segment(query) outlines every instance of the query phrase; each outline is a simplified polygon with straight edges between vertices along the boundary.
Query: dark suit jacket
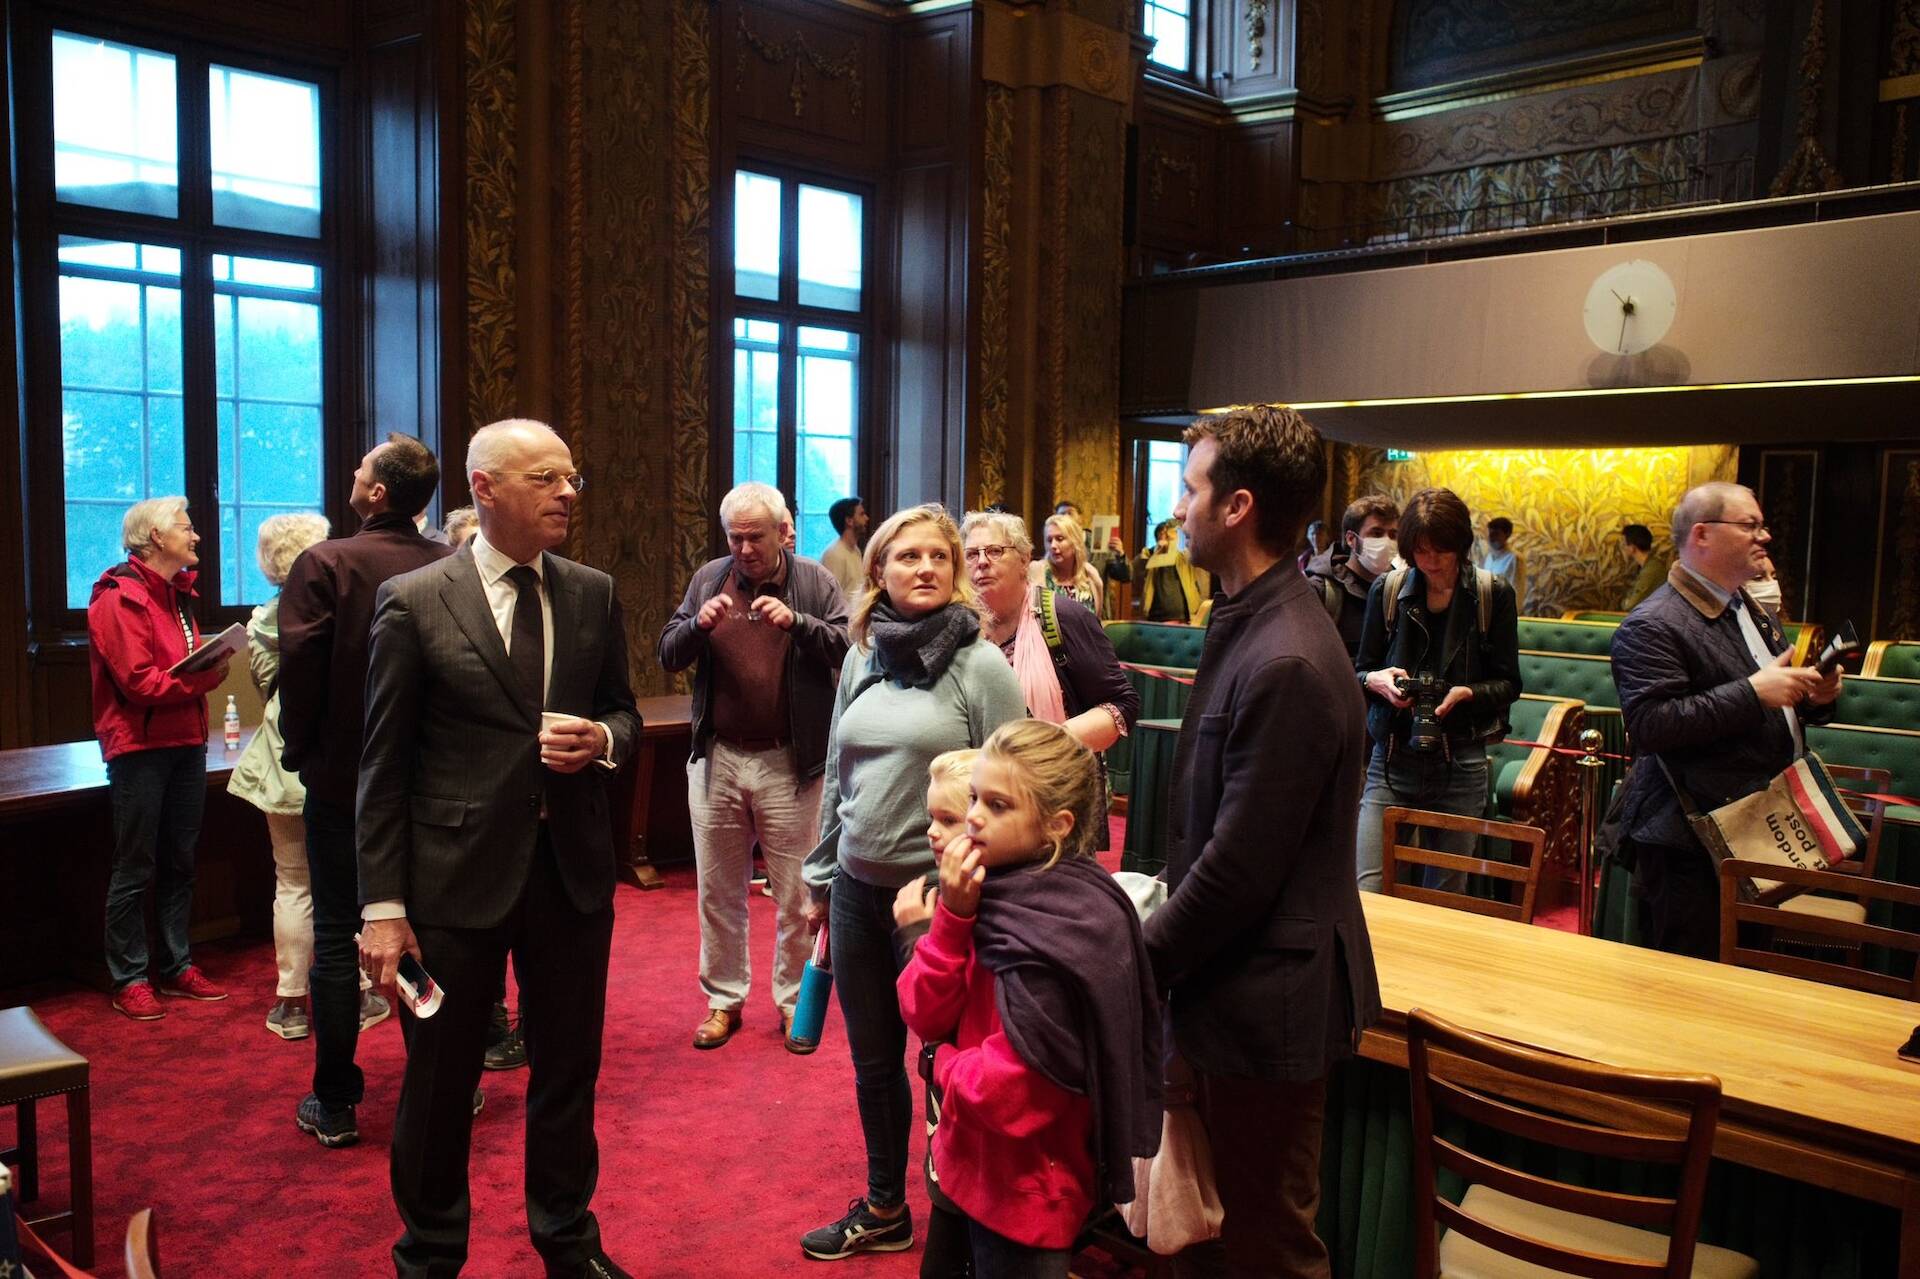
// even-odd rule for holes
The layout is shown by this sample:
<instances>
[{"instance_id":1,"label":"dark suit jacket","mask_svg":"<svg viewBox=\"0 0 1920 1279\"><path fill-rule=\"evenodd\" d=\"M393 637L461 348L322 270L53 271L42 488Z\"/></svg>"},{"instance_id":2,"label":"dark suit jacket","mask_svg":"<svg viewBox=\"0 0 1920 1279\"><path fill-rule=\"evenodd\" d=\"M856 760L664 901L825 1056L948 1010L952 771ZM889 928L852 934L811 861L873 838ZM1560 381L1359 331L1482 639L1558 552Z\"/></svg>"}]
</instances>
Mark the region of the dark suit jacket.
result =
<instances>
[{"instance_id":1,"label":"dark suit jacket","mask_svg":"<svg viewBox=\"0 0 1920 1279\"><path fill-rule=\"evenodd\" d=\"M280 596L280 722L284 743L282 765L300 773L303 785L320 800L350 812L355 799L362 746L363 712L370 628L377 590L385 581L450 555L451 547L422 538L409 517L385 512L370 518L355 536L321 542L305 551L293 564Z\"/></svg>"},{"instance_id":2,"label":"dark suit jacket","mask_svg":"<svg viewBox=\"0 0 1920 1279\"><path fill-rule=\"evenodd\" d=\"M568 776L545 769L538 760L539 716L523 700L470 550L464 548L441 562L394 579L380 589L373 627L367 694L366 744L360 770L357 830L361 903L403 898L410 922L444 928L486 928L501 922L520 898L534 855L543 797L558 867L573 905L586 914L611 902L616 866L608 790L613 775L596 763ZM543 564L553 611L553 647L546 709L606 723L615 761L632 763L641 727L629 683L623 615L610 576L548 553Z\"/></svg>"},{"instance_id":3,"label":"dark suit jacket","mask_svg":"<svg viewBox=\"0 0 1920 1279\"><path fill-rule=\"evenodd\" d=\"M1318 594L1288 557L1213 611L1177 749L1169 834L1168 901L1147 920L1145 934L1160 985L1167 990L1176 1045L1195 1067L1212 1074L1277 1081L1315 1081L1353 1051L1359 1035L1381 1012L1370 943L1356 885L1355 834L1368 750L1362 698L1342 641Z\"/></svg>"},{"instance_id":4,"label":"dark suit jacket","mask_svg":"<svg viewBox=\"0 0 1920 1279\"><path fill-rule=\"evenodd\" d=\"M1792 734L1781 712L1763 707L1749 680L1757 668L1735 615L1700 587L1685 566L1675 563L1665 582L1622 622L1611 645L1612 669L1633 754L1660 755L1703 812L1759 790L1796 758ZM1632 767L1622 808L1623 833L1638 844L1691 850L1699 847L1686 824L1677 795L1656 762L1649 759ZM1777 621L1748 597L1746 605L1770 651L1778 655L1789 647ZM1803 705L1796 711L1803 724L1829 721L1835 707Z\"/></svg>"}]
</instances>

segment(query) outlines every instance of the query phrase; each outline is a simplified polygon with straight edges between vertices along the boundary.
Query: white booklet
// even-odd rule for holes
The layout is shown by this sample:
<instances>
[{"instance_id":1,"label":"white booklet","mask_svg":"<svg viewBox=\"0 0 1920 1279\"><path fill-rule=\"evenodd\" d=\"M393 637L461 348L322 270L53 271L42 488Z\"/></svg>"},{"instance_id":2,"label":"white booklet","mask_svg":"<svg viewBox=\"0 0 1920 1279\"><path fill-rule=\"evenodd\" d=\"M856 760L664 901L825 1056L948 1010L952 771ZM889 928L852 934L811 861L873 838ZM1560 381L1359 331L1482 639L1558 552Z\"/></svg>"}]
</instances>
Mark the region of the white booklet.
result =
<instances>
[{"instance_id":1,"label":"white booklet","mask_svg":"<svg viewBox=\"0 0 1920 1279\"><path fill-rule=\"evenodd\" d=\"M169 669L168 674L174 676L196 674L213 668L229 655L243 652L248 645L246 628L238 623L233 623L217 635L208 639Z\"/></svg>"}]
</instances>

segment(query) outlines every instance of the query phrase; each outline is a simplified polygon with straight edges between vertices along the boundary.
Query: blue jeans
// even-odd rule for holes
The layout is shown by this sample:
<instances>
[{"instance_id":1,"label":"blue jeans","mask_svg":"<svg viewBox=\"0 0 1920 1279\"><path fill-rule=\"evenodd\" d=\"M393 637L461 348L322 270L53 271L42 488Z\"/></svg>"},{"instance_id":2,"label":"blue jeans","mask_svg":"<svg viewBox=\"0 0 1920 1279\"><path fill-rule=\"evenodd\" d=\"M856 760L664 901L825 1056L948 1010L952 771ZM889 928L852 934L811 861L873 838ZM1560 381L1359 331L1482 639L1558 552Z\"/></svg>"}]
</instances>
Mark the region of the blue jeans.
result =
<instances>
[{"instance_id":1,"label":"blue jeans","mask_svg":"<svg viewBox=\"0 0 1920 1279\"><path fill-rule=\"evenodd\" d=\"M976 1279L1067 1279L1069 1272L1070 1249L1049 1249L1020 1244L969 1218L967 1224Z\"/></svg>"},{"instance_id":2,"label":"blue jeans","mask_svg":"<svg viewBox=\"0 0 1920 1279\"><path fill-rule=\"evenodd\" d=\"M353 939L361 924L354 811L325 802L308 791L304 811L313 913L313 965L309 979L310 1016L315 1046L313 1093L331 1109L361 1102L364 1090L363 1074L356 1061L360 1003L358 947Z\"/></svg>"},{"instance_id":3,"label":"blue jeans","mask_svg":"<svg viewBox=\"0 0 1920 1279\"><path fill-rule=\"evenodd\" d=\"M1485 817L1489 800L1488 761L1484 745L1455 746L1450 762L1444 755L1420 755L1397 742L1389 769L1386 748L1376 742L1370 759L1359 814L1356 854L1358 886L1362 892L1383 892L1383 818L1386 808L1399 806L1477 818ZM1422 831L1422 846L1435 851L1474 856L1479 836L1467 833ZM1466 891L1466 873L1424 869L1424 887L1458 893Z\"/></svg>"},{"instance_id":4,"label":"blue jeans","mask_svg":"<svg viewBox=\"0 0 1920 1279\"><path fill-rule=\"evenodd\" d=\"M886 1210L904 1203L909 1137L914 1112L904 1061L907 1031L899 1007L896 983L901 969L894 945L892 903L898 891L864 884L843 871L834 878L829 900L831 956L835 989L843 1017L855 1074L857 1103L867 1152L869 1205Z\"/></svg>"},{"instance_id":5,"label":"blue jeans","mask_svg":"<svg viewBox=\"0 0 1920 1279\"><path fill-rule=\"evenodd\" d=\"M161 953L158 974L163 980L176 977L189 966L189 928L194 882L196 849L202 823L207 785L205 744L128 752L106 763L116 846L105 907L105 944L107 964L115 990L149 977L149 951L142 900L149 883L153 883Z\"/></svg>"}]
</instances>

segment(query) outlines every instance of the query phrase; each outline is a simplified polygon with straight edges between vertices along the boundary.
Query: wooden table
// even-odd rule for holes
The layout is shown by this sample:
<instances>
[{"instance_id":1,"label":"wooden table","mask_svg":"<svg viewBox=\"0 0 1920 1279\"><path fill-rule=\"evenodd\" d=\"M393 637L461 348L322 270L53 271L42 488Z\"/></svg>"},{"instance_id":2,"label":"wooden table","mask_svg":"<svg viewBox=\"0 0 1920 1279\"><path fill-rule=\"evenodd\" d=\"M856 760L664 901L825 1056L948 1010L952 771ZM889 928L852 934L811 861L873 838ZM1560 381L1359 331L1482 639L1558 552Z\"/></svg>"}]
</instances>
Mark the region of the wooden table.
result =
<instances>
[{"instance_id":1,"label":"wooden table","mask_svg":"<svg viewBox=\"0 0 1920 1279\"><path fill-rule=\"evenodd\" d=\"M637 699L637 706L643 723L638 757L634 768L629 860L622 868L623 878L643 889L661 888L663 881L652 863L657 857L672 860L691 855L691 837L686 798L684 763L691 746L691 696L675 694Z\"/></svg>"},{"instance_id":2,"label":"wooden table","mask_svg":"<svg viewBox=\"0 0 1920 1279\"><path fill-rule=\"evenodd\" d=\"M1475 1030L1575 1057L1628 1068L1712 1073L1722 1079L1724 1100L1715 1147L1716 1156L1893 1207L1901 1213L1901 1275L1920 1275L1920 1067L1895 1056L1920 1021L1920 1005L1378 895L1363 896L1387 1016L1362 1039L1362 1056L1405 1067L1405 1013L1414 1006Z\"/></svg>"},{"instance_id":3,"label":"wooden table","mask_svg":"<svg viewBox=\"0 0 1920 1279\"><path fill-rule=\"evenodd\" d=\"M0 821L57 810L105 794L108 773L97 740L84 741L0 751ZM207 782L210 787L226 785L236 760L253 734L256 727L243 727L240 748L228 753L224 746L222 725L210 724L207 746Z\"/></svg>"}]
</instances>

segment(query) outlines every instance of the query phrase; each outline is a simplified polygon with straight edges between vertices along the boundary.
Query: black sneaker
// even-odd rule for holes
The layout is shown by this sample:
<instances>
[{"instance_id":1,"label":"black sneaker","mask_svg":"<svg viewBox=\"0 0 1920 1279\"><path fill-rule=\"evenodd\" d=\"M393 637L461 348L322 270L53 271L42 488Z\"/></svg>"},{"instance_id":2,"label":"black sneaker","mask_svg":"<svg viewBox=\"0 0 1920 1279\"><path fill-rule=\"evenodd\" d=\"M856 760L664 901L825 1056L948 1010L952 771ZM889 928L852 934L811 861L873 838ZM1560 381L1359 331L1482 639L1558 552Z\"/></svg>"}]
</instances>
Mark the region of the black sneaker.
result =
<instances>
[{"instance_id":1,"label":"black sneaker","mask_svg":"<svg viewBox=\"0 0 1920 1279\"><path fill-rule=\"evenodd\" d=\"M483 1058L483 1067L487 1070L511 1070L526 1067L528 1059L526 1045L521 1029L517 1025L500 1041L488 1045Z\"/></svg>"},{"instance_id":2,"label":"black sneaker","mask_svg":"<svg viewBox=\"0 0 1920 1279\"><path fill-rule=\"evenodd\" d=\"M863 1197L850 1202L848 1213L841 1219L803 1235L800 1246L807 1257L822 1260L837 1260L862 1252L891 1252L909 1249L914 1244L910 1210L904 1207L898 1217L883 1220L869 1211Z\"/></svg>"},{"instance_id":3,"label":"black sneaker","mask_svg":"<svg viewBox=\"0 0 1920 1279\"><path fill-rule=\"evenodd\" d=\"M350 1104L337 1108L328 1108L313 1093L309 1093L297 1107L296 1124L303 1131L313 1136L323 1147L338 1148L356 1144L359 1138L354 1106Z\"/></svg>"}]
</instances>

